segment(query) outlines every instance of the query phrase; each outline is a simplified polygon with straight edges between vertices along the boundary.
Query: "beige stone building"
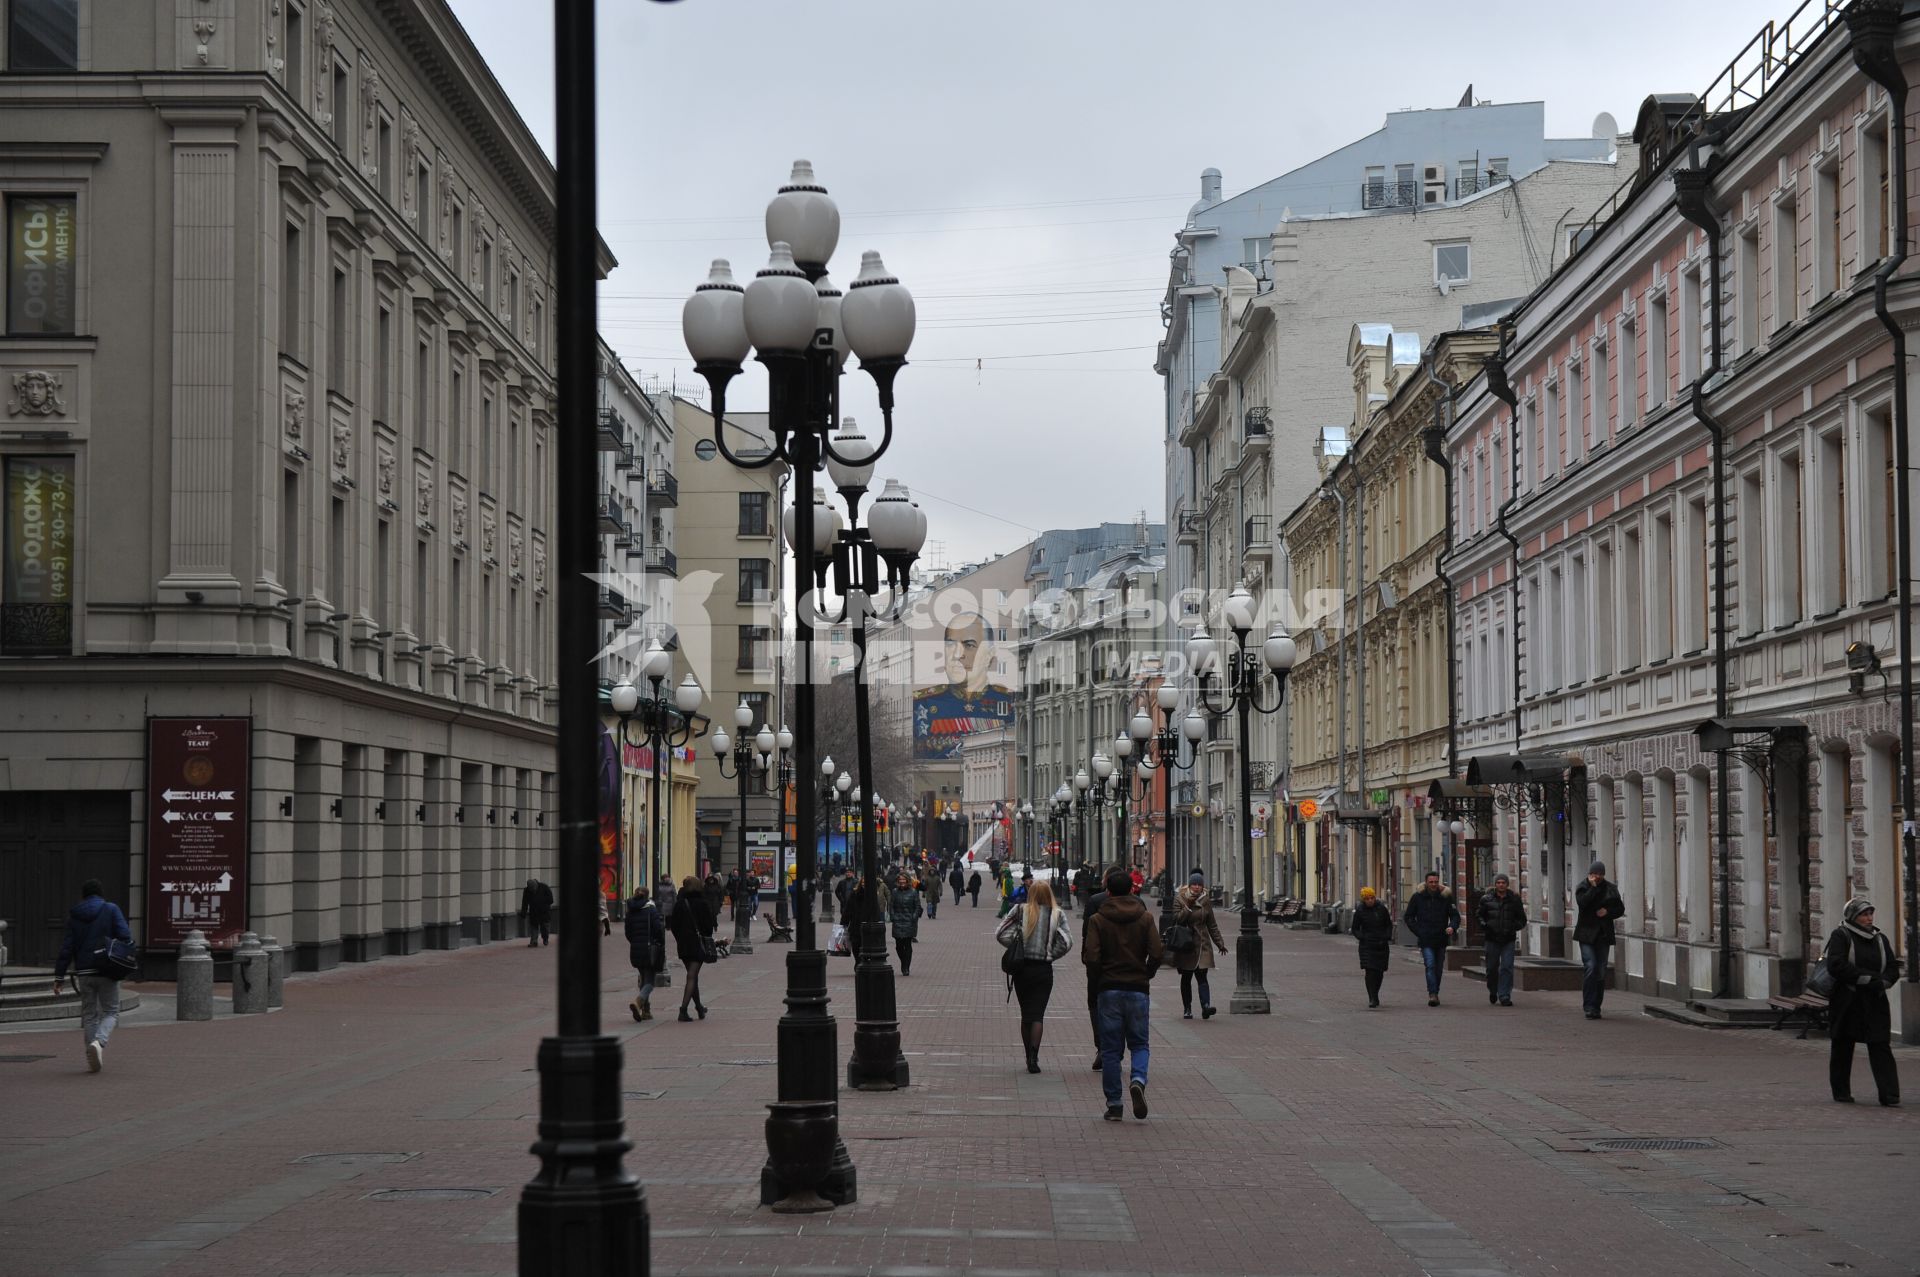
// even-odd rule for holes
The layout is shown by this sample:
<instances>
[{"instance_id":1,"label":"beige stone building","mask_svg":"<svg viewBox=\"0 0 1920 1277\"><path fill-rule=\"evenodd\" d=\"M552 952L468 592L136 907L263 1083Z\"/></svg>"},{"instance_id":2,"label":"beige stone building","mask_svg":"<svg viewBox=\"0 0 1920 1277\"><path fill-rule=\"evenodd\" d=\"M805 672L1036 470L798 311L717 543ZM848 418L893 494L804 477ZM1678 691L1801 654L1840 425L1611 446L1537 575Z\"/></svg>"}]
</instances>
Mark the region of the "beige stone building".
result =
<instances>
[{"instance_id":1,"label":"beige stone building","mask_svg":"<svg viewBox=\"0 0 1920 1277\"><path fill-rule=\"evenodd\" d=\"M552 168L443 1L288 0L226 6L134 0L45 7L54 23L43 45L0 50L0 185L11 243L0 375L12 391L0 424L8 534L0 580L0 899L20 961L44 960L79 878L98 875L154 947L191 921L227 944L240 928L277 935L305 969L509 935L525 877L550 877L554 573L549 536L554 457L550 265L554 207ZM191 754L183 777L149 772L148 719L182 719L240 749L235 762ZM224 822L182 870L149 871L184 824Z\"/></svg>"},{"instance_id":2,"label":"beige stone building","mask_svg":"<svg viewBox=\"0 0 1920 1277\"><path fill-rule=\"evenodd\" d=\"M1290 846L1291 893L1315 903L1354 903L1360 886L1372 886L1397 907L1428 868L1445 867L1452 845L1430 801L1431 785L1450 773L1448 599L1437 568L1446 532L1445 472L1426 455L1426 432L1446 391L1474 374L1496 341L1484 331L1443 335L1425 363L1419 337L1383 324L1355 324L1347 350L1353 393L1353 425L1323 442L1321 485L1290 513L1280 529L1292 568L1293 597L1307 606L1291 688L1292 816L1282 834ZM1312 819L1298 820L1301 799L1311 799L1317 809Z\"/></svg>"}]
</instances>

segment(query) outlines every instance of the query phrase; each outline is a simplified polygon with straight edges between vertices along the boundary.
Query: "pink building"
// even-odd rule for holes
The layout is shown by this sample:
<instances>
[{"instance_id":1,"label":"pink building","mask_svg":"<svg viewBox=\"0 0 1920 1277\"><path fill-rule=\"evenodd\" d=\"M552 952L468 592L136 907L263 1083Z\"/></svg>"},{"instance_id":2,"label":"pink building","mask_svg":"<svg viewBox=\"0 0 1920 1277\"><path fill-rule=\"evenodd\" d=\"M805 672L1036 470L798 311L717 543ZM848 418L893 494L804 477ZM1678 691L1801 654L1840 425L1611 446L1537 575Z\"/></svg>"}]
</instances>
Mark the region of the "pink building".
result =
<instances>
[{"instance_id":1,"label":"pink building","mask_svg":"<svg viewBox=\"0 0 1920 1277\"><path fill-rule=\"evenodd\" d=\"M1869 895L1902 953L1911 947L1912 867L1902 868L1903 775L1897 459L1907 409L1896 393L1893 335L1920 325L1920 264L1898 260L1915 224L1911 157L1893 117L1920 65L1920 17L1878 0L1843 6L1814 2L1749 45L1706 96L1650 96L1635 123L1641 170L1603 209L1544 248L1565 263L1504 322L1504 355L1456 396L1445 446L1454 469L1454 579L1461 768L1488 787L1468 845L1485 849L1480 867L1521 871L1534 953L1572 955L1572 893L1594 858L1605 861L1628 906L1614 983L1678 998L1762 997L1797 988L1851 895ZM1920 1032L1920 1004L1909 991L1904 1026ZM1876 306L1876 277L1886 274L1884 321Z\"/></svg>"}]
</instances>

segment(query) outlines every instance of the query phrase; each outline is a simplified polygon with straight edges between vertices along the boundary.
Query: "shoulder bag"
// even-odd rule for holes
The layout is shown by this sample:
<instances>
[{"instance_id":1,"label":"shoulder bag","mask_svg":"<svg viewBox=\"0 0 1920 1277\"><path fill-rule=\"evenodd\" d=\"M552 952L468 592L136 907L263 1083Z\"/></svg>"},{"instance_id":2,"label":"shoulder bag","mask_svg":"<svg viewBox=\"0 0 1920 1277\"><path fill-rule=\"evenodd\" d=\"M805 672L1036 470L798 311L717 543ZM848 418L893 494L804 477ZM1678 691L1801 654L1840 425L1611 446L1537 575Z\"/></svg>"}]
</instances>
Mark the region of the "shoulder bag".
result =
<instances>
[{"instance_id":1,"label":"shoulder bag","mask_svg":"<svg viewBox=\"0 0 1920 1277\"><path fill-rule=\"evenodd\" d=\"M103 943L91 950L95 960L91 973L119 982L138 970L138 950L132 941L115 938L109 933L113 922L104 907L96 918L96 926L104 919L108 932Z\"/></svg>"},{"instance_id":2,"label":"shoulder bag","mask_svg":"<svg viewBox=\"0 0 1920 1277\"><path fill-rule=\"evenodd\" d=\"M1196 949L1198 941L1196 932L1192 926L1184 923L1175 922L1169 926L1163 939L1164 946L1169 953L1182 954L1192 952Z\"/></svg>"}]
</instances>

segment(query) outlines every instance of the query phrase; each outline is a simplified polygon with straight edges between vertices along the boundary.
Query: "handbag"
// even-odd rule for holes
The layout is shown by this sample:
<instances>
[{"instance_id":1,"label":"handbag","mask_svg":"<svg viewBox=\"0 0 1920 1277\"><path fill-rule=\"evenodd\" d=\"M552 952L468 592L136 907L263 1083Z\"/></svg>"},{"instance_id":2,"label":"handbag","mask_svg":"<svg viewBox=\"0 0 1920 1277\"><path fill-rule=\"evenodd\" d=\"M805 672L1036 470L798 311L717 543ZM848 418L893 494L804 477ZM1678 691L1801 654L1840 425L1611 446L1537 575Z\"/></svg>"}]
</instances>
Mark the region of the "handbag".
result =
<instances>
[{"instance_id":1,"label":"handbag","mask_svg":"<svg viewBox=\"0 0 1920 1277\"><path fill-rule=\"evenodd\" d=\"M1815 962L1808 971L1804 986L1805 992L1830 1000L1837 989L1837 982L1824 958Z\"/></svg>"},{"instance_id":2,"label":"handbag","mask_svg":"<svg viewBox=\"0 0 1920 1277\"><path fill-rule=\"evenodd\" d=\"M96 951L97 964L94 972L116 982L136 973L138 967L138 949L131 941L110 938L104 947Z\"/></svg>"},{"instance_id":3,"label":"handbag","mask_svg":"<svg viewBox=\"0 0 1920 1277\"><path fill-rule=\"evenodd\" d=\"M716 963L719 959L718 948L715 939L710 935L701 935L696 938L699 954L699 961L703 964Z\"/></svg>"},{"instance_id":4,"label":"handbag","mask_svg":"<svg viewBox=\"0 0 1920 1277\"><path fill-rule=\"evenodd\" d=\"M1164 939L1165 948L1171 953L1182 954L1194 951L1197 945L1197 937L1193 927L1182 923L1175 923L1169 926Z\"/></svg>"}]
</instances>

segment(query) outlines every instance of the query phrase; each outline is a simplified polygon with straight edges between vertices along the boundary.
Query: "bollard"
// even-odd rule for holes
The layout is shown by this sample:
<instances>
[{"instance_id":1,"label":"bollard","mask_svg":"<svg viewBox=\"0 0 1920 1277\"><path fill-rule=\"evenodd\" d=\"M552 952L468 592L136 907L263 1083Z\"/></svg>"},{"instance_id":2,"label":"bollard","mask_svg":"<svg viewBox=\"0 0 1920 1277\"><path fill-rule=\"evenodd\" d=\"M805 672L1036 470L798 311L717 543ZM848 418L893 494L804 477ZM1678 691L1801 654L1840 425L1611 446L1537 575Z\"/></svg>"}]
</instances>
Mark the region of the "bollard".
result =
<instances>
[{"instance_id":1,"label":"bollard","mask_svg":"<svg viewBox=\"0 0 1920 1277\"><path fill-rule=\"evenodd\" d=\"M235 1014L265 1013L267 1009L270 959L263 949L256 933L245 932L234 952L233 961L233 1010Z\"/></svg>"},{"instance_id":2,"label":"bollard","mask_svg":"<svg viewBox=\"0 0 1920 1277\"><path fill-rule=\"evenodd\" d=\"M176 988L176 1019L180 1021L205 1021L213 1019L213 959L203 933L192 929L180 945L177 961Z\"/></svg>"},{"instance_id":3,"label":"bollard","mask_svg":"<svg viewBox=\"0 0 1920 1277\"><path fill-rule=\"evenodd\" d=\"M283 992L287 960L287 951L279 945L275 937L268 935L261 938L262 950L268 955L267 1008L274 1009L283 1007Z\"/></svg>"}]
</instances>

